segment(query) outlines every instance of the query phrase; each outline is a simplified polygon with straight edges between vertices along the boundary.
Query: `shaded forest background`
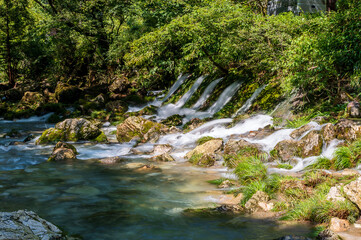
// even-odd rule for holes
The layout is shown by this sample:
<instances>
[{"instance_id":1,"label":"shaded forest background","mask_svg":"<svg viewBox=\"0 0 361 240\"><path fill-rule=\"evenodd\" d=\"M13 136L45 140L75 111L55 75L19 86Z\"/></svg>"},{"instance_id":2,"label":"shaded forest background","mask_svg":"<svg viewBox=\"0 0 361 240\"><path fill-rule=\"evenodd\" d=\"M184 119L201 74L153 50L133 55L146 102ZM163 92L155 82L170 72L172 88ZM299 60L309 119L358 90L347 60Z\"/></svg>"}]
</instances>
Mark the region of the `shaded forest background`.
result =
<instances>
[{"instance_id":1,"label":"shaded forest background","mask_svg":"<svg viewBox=\"0 0 361 240\"><path fill-rule=\"evenodd\" d=\"M163 88L171 85L180 73L188 72L198 76L204 74L219 76L225 76L229 79L245 79L250 82L277 83L286 93L298 88L309 102L321 99L325 101L336 102L345 93L352 98L358 98L360 94L361 58L361 3L357 0L337 0L337 11L325 13L295 15L291 13L286 13L276 16L267 16L267 0L148 0L76 0L0 0L0 81L3 87L26 85L36 90L46 87L54 89L58 82L62 82L80 87L110 84L119 78L125 80L134 91L138 91Z\"/></svg>"}]
</instances>

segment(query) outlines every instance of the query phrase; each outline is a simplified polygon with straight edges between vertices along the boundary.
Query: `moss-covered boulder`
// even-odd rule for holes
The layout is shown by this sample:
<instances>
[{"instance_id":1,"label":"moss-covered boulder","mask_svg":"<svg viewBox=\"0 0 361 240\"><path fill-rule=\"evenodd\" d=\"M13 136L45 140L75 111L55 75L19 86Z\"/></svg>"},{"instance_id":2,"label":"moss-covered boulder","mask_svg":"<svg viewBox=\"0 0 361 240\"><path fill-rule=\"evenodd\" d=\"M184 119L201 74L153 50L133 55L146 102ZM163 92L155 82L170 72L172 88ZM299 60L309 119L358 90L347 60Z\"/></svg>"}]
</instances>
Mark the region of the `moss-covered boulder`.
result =
<instances>
[{"instance_id":1,"label":"moss-covered boulder","mask_svg":"<svg viewBox=\"0 0 361 240\"><path fill-rule=\"evenodd\" d=\"M360 118L361 116L361 107L359 102L357 101L354 101L350 102L347 106L346 111L347 117L354 118Z\"/></svg>"},{"instance_id":2,"label":"moss-covered boulder","mask_svg":"<svg viewBox=\"0 0 361 240\"><path fill-rule=\"evenodd\" d=\"M169 133L176 130L174 128L170 128L165 125L148 120L140 117L133 116L128 118L122 123L117 126L117 140L120 142L128 142L132 140L138 140L142 142L156 142L160 136Z\"/></svg>"},{"instance_id":3,"label":"moss-covered boulder","mask_svg":"<svg viewBox=\"0 0 361 240\"><path fill-rule=\"evenodd\" d=\"M128 105L124 102L120 100L115 100L117 101L112 101L107 103L105 106L106 110L110 112L121 113L126 113L124 112L128 111Z\"/></svg>"},{"instance_id":4,"label":"moss-covered boulder","mask_svg":"<svg viewBox=\"0 0 361 240\"><path fill-rule=\"evenodd\" d=\"M44 131L40 138L35 142L38 144L44 144L52 142L61 141L72 141L87 140L101 142L107 142L107 139L105 135L101 130L99 124L87 120L82 118L76 118L72 119L67 119L55 125L55 128L51 128Z\"/></svg>"},{"instance_id":5,"label":"moss-covered boulder","mask_svg":"<svg viewBox=\"0 0 361 240\"><path fill-rule=\"evenodd\" d=\"M203 160L210 160L214 158L216 159L220 158L219 155L223 147L223 140L221 139L215 139L206 142L198 146L194 149L186 154L185 158L191 160L192 156L193 157L192 162L198 165L198 163L201 159L201 157L205 155L209 155L211 157L204 157L207 158Z\"/></svg>"},{"instance_id":6,"label":"moss-covered boulder","mask_svg":"<svg viewBox=\"0 0 361 240\"><path fill-rule=\"evenodd\" d=\"M207 153L205 154L193 154L189 160L189 162L193 164L194 165L202 167L210 167L214 165L218 158L218 157L216 154L212 153Z\"/></svg>"},{"instance_id":7,"label":"moss-covered boulder","mask_svg":"<svg viewBox=\"0 0 361 240\"><path fill-rule=\"evenodd\" d=\"M24 95L19 103L18 108L23 109L34 109L34 110L38 108L43 104L45 103L45 98L42 94L35 92L25 92Z\"/></svg>"},{"instance_id":8,"label":"moss-covered boulder","mask_svg":"<svg viewBox=\"0 0 361 240\"><path fill-rule=\"evenodd\" d=\"M224 150L224 154L235 154L233 155L239 154L245 157L248 157L258 155L263 153L265 152L261 150L261 145L248 142L248 141L242 139L237 141L238 140L234 140L230 139L225 145Z\"/></svg>"},{"instance_id":9,"label":"moss-covered boulder","mask_svg":"<svg viewBox=\"0 0 361 240\"><path fill-rule=\"evenodd\" d=\"M76 160L77 151L75 147L72 145L68 143L60 142L58 142L54 148L51 156L49 157L48 161L52 161L57 162L63 161Z\"/></svg>"},{"instance_id":10,"label":"moss-covered boulder","mask_svg":"<svg viewBox=\"0 0 361 240\"><path fill-rule=\"evenodd\" d=\"M185 117L178 114L174 115L173 115L162 121L161 123L166 125L169 126L181 126L183 123L183 117Z\"/></svg>"},{"instance_id":11,"label":"moss-covered boulder","mask_svg":"<svg viewBox=\"0 0 361 240\"><path fill-rule=\"evenodd\" d=\"M299 154L300 157L304 158L312 156L318 156L322 153L323 141L320 131L312 130L298 142L298 147L300 151Z\"/></svg>"},{"instance_id":12,"label":"moss-covered boulder","mask_svg":"<svg viewBox=\"0 0 361 240\"><path fill-rule=\"evenodd\" d=\"M58 83L55 90L55 97L59 103L73 103L78 100L81 96L82 92L78 87L70 85L63 83Z\"/></svg>"}]
</instances>

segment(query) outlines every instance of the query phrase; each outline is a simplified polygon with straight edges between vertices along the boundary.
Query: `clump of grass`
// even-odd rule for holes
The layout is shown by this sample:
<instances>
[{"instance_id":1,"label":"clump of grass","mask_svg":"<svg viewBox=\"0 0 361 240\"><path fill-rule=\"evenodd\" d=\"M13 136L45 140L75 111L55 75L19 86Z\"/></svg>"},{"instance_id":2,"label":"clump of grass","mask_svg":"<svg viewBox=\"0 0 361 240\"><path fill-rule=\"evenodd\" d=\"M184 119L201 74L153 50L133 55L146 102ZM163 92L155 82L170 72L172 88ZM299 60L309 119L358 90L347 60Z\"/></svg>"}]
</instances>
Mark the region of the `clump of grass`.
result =
<instances>
[{"instance_id":1,"label":"clump of grass","mask_svg":"<svg viewBox=\"0 0 361 240\"><path fill-rule=\"evenodd\" d=\"M256 157L252 156L254 157L250 157L242 159L239 163L234 172L238 177L239 180L243 183L251 182L252 181L263 180L266 178L267 174L267 168L263 163L260 158Z\"/></svg>"},{"instance_id":2,"label":"clump of grass","mask_svg":"<svg viewBox=\"0 0 361 240\"><path fill-rule=\"evenodd\" d=\"M277 168L290 170L291 168L292 170L293 166L289 164L279 164L278 163Z\"/></svg>"},{"instance_id":3,"label":"clump of grass","mask_svg":"<svg viewBox=\"0 0 361 240\"><path fill-rule=\"evenodd\" d=\"M307 167L307 169L329 169L331 168L333 163L332 162L331 160L325 157L318 157L315 163L312 164Z\"/></svg>"},{"instance_id":4,"label":"clump of grass","mask_svg":"<svg viewBox=\"0 0 361 240\"><path fill-rule=\"evenodd\" d=\"M216 139L210 136L205 136L200 138L196 141L197 145L201 145L211 140Z\"/></svg>"},{"instance_id":5,"label":"clump of grass","mask_svg":"<svg viewBox=\"0 0 361 240\"><path fill-rule=\"evenodd\" d=\"M283 201L278 201L280 202L276 202L275 201L274 206L272 210L273 212L277 212L284 211L288 209L288 207L287 203Z\"/></svg>"},{"instance_id":6,"label":"clump of grass","mask_svg":"<svg viewBox=\"0 0 361 240\"><path fill-rule=\"evenodd\" d=\"M298 128L303 126L309 123L311 118L310 116L302 116L300 117L299 117L291 121L292 120L287 120L286 128Z\"/></svg>"},{"instance_id":7,"label":"clump of grass","mask_svg":"<svg viewBox=\"0 0 361 240\"><path fill-rule=\"evenodd\" d=\"M241 203L244 204L258 191L266 192L267 194L267 185L265 181L261 180L257 180L251 182L242 189L243 197Z\"/></svg>"},{"instance_id":8,"label":"clump of grass","mask_svg":"<svg viewBox=\"0 0 361 240\"><path fill-rule=\"evenodd\" d=\"M351 149L348 147L341 147L337 149L336 148L335 155L334 165L336 169L337 170L341 170L347 168L351 168L353 165L353 158Z\"/></svg>"}]
</instances>

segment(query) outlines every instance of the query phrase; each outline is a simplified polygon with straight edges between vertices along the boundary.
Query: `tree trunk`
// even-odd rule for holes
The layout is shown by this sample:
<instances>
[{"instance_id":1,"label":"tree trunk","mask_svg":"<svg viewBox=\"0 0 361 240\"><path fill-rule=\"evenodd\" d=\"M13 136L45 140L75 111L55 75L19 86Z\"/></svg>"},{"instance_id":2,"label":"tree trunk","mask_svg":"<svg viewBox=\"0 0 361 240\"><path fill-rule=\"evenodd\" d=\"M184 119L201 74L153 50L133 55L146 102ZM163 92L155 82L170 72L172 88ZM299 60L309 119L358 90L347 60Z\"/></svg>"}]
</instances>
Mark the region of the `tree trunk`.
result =
<instances>
[{"instance_id":1,"label":"tree trunk","mask_svg":"<svg viewBox=\"0 0 361 240\"><path fill-rule=\"evenodd\" d=\"M337 10L336 7L336 1L338 0L327 0L327 10L328 12L332 11L336 11Z\"/></svg>"},{"instance_id":2,"label":"tree trunk","mask_svg":"<svg viewBox=\"0 0 361 240\"><path fill-rule=\"evenodd\" d=\"M10 12L9 0L4 1L6 2L6 53L7 69L8 81L9 85L13 87L15 84L15 80L13 71L12 66L11 46L10 37L10 21L9 10Z\"/></svg>"}]
</instances>

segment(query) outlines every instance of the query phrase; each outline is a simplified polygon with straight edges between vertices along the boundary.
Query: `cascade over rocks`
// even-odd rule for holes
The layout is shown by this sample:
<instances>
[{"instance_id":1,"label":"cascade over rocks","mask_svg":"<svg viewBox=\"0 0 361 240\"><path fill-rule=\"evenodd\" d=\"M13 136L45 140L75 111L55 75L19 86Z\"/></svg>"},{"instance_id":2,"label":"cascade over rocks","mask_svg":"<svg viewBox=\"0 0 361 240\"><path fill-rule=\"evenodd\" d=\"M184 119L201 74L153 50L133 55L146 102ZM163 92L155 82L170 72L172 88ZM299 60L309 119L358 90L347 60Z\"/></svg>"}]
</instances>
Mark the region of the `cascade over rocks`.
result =
<instances>
[{"instance_id":1,"label":"cascade over rocks","mask_svg":"<svg viewBox=\"0 0 361 240\"><path fill-rule=\"evenodd\" d=\"M150 142L154 143L158 140L160 136L165 134L179 132L179 130L174 127L170 128L162 124L158 123L139 117L134 116L128 118L122 123L117 126L117 140L120 142L128 142L135 139L139 140L144 143L146 142Z\"/></svg>"},{"instance_id":2,"label":"cascade over rocks","mask_svg":"<svg viewBox=\"0 0 361 240\"><path fill-rule=\"evenodd\" d=\"M72 145L68 143L60 142L58 142L54 148L52 153L48 160L48 161L52 161L57 162L71 160L76 160L77 151L75 147Z\"/></svg>"},{"instance_id":3,"label":"cascade over rocks","mask_svg":"<svg viewBox=\"0 0 361 240\"><path fill-rule=\"evenodd\" d=\"M67 119L63 121L56 124L55 128L51 128L44 131L40 138L35 142L38 144L45 144L50 142L59 141L71 141L88 140L100 142L107 142L107 139L105 135L100 129L100 127L98 123L87 120L83 118L76 118L72 119Z\"/></svg>"},{"instance_id":4,"label":"cascade over rocks","mask_svg":"<svg viewBox=\"0 0 361 240\"><path fill-rule=\"evenodd\" d=\"M26 240L43 239L41 240L60 239L66 239L61 230L57 227L51 223L41 218L33 212L24 210L20 210L15 212L0 212L0 240L17 239Z\"/></svg>"}]
</instances>

